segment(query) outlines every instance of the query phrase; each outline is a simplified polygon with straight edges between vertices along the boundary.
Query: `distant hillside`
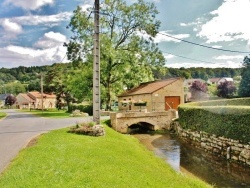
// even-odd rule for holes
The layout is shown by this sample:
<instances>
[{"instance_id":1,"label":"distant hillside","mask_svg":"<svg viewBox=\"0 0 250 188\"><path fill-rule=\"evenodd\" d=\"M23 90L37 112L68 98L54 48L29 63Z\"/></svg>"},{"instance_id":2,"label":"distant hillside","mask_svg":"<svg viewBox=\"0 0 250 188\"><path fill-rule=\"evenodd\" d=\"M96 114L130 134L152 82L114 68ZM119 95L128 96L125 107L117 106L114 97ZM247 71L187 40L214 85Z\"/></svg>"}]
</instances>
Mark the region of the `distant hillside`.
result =
<instances>
[{"instance_id":1,"label":"distant hillside","mask_svg":"<svg viewBox=\"0 0 250 188\"><path fill-rule=\"evenodd\" d=\"M36 90L40 90L40 79L38 75L42 72L46 74L52 67L59 64L55 64L50 66L35 66L29 67L19 66L21 67L6 69L8 68L0 68L0 93L3 93L7 91L12 93L16 93L7 88L7 84L11 84L17 82L22 85L25 89L14 90L17 92L25 90L28 91ZM241 72L241 69L225 68L205 68L201 67L195 68L169 68L165 67L166 70L164 74L160 73L155 70L153 71L155 79L163 79L173 77L196 78L200 78L206 80L209 78L218 77L232 77L239 76ZM71 69L73 64L69 63L62 63L58 65L65 69Z\"/></svg>"}]
</instances>

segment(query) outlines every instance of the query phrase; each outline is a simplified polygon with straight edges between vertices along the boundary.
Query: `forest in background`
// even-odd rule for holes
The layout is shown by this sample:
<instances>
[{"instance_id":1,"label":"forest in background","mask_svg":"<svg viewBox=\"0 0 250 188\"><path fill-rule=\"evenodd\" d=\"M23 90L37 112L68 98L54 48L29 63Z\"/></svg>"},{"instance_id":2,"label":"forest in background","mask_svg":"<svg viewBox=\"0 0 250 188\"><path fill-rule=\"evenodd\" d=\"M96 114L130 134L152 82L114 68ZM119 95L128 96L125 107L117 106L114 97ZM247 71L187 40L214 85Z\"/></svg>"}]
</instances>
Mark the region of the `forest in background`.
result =
<instances>
[{"instance_id":1,"label":"forest in background","mask_svg":"<svg viewBox=\"0 0 250 188\"><path fill-rule=\"evenodd\" d=\"M75 72L80 71L70 63L66 63L62 64L54 64L50 66L35 66L27 67L21 66L14 68L0 68L0 93L11 93L15 95L21 92L33 91L35 90L39 91L41 86L40 85L40 74L43 73L45 77L49 75L47 74L52 71L54 68L67 70L63 72L71 72L70 74L75 71ZM160 79L165 79L173 77L182 77L186 79L196 78L200 78L206 81L207 79L217 77L228 77L235 78L241 74L241 69L239 68L235 69L231 68L205 68L201 67L193 68L170 68L164 67L165 71L160 71L154 70L153 75L155 80ZM45 92L46 90L46 82L45 84ZM63 75L66 76L68 75Z\"/></svg>"}]
</instances>

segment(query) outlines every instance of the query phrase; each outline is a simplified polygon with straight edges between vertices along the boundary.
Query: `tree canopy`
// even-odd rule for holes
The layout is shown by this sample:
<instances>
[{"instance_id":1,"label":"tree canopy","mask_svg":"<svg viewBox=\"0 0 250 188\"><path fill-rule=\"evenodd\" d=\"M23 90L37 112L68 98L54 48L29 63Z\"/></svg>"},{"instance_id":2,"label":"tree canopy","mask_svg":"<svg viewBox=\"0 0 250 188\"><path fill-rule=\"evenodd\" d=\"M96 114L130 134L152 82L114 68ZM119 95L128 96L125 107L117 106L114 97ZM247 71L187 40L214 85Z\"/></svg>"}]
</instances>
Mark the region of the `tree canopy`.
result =
<instances>
[{"instance_id":1,"label":"tree canopy","mask_svg":"<svg viewBox=\"0 0 250 188\"><path fill-rule=\"evenodd\" d=\"M15 96L11 94L7 96L5 100L5 105L13 106L11 105L15 104L16 100L17 100Z\"/></svg>"},{"instance_id":2,"label":"tree canopy","mask_svg":"<svg viewBox=\"0 0 250 188\"><path fill-rule=\"evenodd\" d=\"M247 56L246 56L243 61L243 68L241 74L242 79L241 80L239 88L239 93L238 91L239 96L244 97L250 97L250 58Z\"/></svg>"},{"instance_id":3,"label":"tree canopy","mask_svg":"<svg viewBox=\"0 0 250 188\"><path fill-rule=\"evenodd\" d=\"M103 94L102 98L108 109L111 104L112 95L116 95L125 88L131 88L140 83L154 79L153 74L153 70L164 66L165 60L163 55L154 41L152 37L156 36L157 33L160 26L160 21L155 18L158 12L154 4L143 0L139 0L129 5L124 0L105 0L101 6L100 12L105 14L101 15L100 24L101 31L100 36L101 44L100 48L101 72L101 81ZM74 33L70 41L66 45L68 49L68 58L76 65L81 68L83 67L78 65L84 63L92 68L93 56L93 25L94 21L88 12L83 12L82 7L77 7L68 27Z\"/></svg>"},{"instance_id":4,"label":"tree canopy","mask_svg":"<svg viewBox=\"0 0 250 188\"><path fill-rule=\"evenodd\" d=\"M235 94L236 90L236 88L234 84L232 83L234 82L226 81L225 82L221 82L217 87L217 95L220 97L227 98L231 97Z\"/></svg>"}]
</instances>

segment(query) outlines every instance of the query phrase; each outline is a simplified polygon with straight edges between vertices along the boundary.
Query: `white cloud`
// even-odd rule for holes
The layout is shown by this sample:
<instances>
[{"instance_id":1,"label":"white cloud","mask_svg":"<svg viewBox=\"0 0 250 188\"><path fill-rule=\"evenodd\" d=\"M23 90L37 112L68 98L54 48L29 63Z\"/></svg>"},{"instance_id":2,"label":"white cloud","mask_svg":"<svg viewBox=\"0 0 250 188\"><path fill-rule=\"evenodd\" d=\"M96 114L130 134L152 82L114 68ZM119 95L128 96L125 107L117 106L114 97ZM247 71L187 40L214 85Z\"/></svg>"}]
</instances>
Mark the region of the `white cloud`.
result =
<instances>
[{"instance_id":1,"label":"white cloud","mask_svg":"<svg viewBox=\"0 0 250 188\"><path fill-rule=\"evenodd\" d=\"M165 60L166 59L171 59L175 58L175 56L171 54L164 53Z\"/></svg>"},{"instance_id":2,"label":"white cloud","mask_svg":"<svg viewBox=\"0 0 250 188\"><path fill-rule=\"evenodd\" d=\"M223 68L227 67L234 68L238 68L242 67L242 64L239 62L232 61L218 62L212 63L212 64L200 62L195 62L195 63L192 61L189 62L185 61L180 63L180 62L173 61L169 60L170 61L167 61L165 65L166 67L179 68L183 67L187 68L194 67L213 68L219 68L217 67Z\"/></svg>"},{"instance_id":3,"label":"white cloud","mask_svg":"<svg viewBox=\"0 0 250 188\"><path fill-rule=\"evenodd\" d=\"M90 4L85 4L81 6L82 10L82 11L87 12L89 12L89 8L92 12L91 8L94 6Z\"/></svg>"},{"instance_id":4,"label":"white cloud","mask_svg":"<svg viewBox=\"0 0 250 188\"><path fill-rule=\"evenodd\" d=\"M180 27L181 26L185 27L189 25L185 23L180 23Z\"/></svg>"},{"instance_id":5,"label":"white cloud","mask_svg":"<svg viewBox=\"0 0 250 188\"><path fill-rule=\"evenodd\" d=\"M46 48L50 48L58 46L62 46L64 42L68 41L67 40L66 36L65 36L60 33L56 33L52 31L49 32L44 34L45 35L38 40L40 41L38 41L33 45L36 47L45 49Z\"/></svg>"},{"instance_id":6,"label":"white cloud","mask_svg":"<svg viewBox=\"0 0 250 188\"><path fill-rule=\"evenodd\" d=\"M216 45L211 46L214 48L222 48L222 46Z\"/></svg>"},{"instance_id":7,"label":"white cloud","mask_svg":"<svg viewBox=\"0 0 250 188\"><path fill-rule=\"evenodd\" d=\"M22 29L26 26L41 26L50 27L59 25L60 23L64 21L68 21L72 15L72 13L68 12L63 12L58 14L52 15L46 15L42 16L38 15L32 15L16 17L6 18L0 18L0 38L1 44L0 46L3 46L3 44L10 44L10 40L13 39L17 39L17 36L26 32ZM35 30L38 31L38 29Z\"/></svg>"},{"instance_id":8,"label":"white cloud","mask_svg":"<svg viewBox=\"0 0 250 188\"><path fill-rule=\"evenodd\" d=\"M13 5L17 7L19 7L25 10L36 10L43 6L48 5L52 5L54 4L54 0L5 0L4 3L4 5L8 5L9 4Z\"/></svg>"},{"instance_id":9,"label":"white cloud","mask_svg":"<svg viewBox=\"0 0 250 188\"><path fill-rule=\"evenodd\" d=\"M36 66L49 65L57 62L61 62L63 59L63 62L67 62L67 58L64 58L66 53L66 48L62 46L58 46L40 50L42 49L29 48L18 46L11 45L6 47L0 48L0 60L1 64L0 66L11 68L11 67L26 66Z\"/></svg>"},{"instance_id":10,"label":"white cloud","mask_svg":"<svg viewBox=\"0 0 250 188\"><path fill-rule=\"evenodd\" d=\"M250 42L250 31L249 26L250 10L249 12L250 5L250 1L248 0L224 0L223 4L216 10L210 13L214 16L214 17L203 25L202 24L201 29L197 36L204 37L207 39L207 43L209 43L221 41L231 41L236 39L240 39L247 40L249 44Z\"/></svg>"},{"instance_id":11,"label":"white cloud","mask_svg":"<svg viewBox=\"0 0 250 188\"><path fill-rule=\"evenodd\" d=\"M245 57L241 55L230 56L226 55L220 55L222 56L214 57L214 59L219 60L228 60L237 59L241 60Z\"/></svg>"},{"instance_id":12,"label":"white cloud","mask_svg":"<svg viewBox=\"0 0 250 188\"><path fill-rule=\"evenodd\" d=\"M4 35L3 33L4 36L3 37L8 39L12 38L16 38L17 35L22 33L23 31L21 25L18 24L9 20L10 19L2 19L1 21L0 19L0 23L4 31L3 30Z\"/></svg>"},{"instance_id":13,"label":"white cloud","mask_svg":"<svg viewBox=\"0 0 250 188\"><path fill-rule=\"evenodd\" d=\"M242 63L241 62L231 61L227 61L222 64L224 65L220 67L223 67L237 68L238 68L242 67Z\"/></svg>"},{"instance_id":14,"label":"white cloud","mask_svg":"<svg viewBox=\"0 0 250 188\"><path fill-rule=\"evenodd\" d=\"M14 22L8 19L4 19L0 20L0 45L4 45L3 44L12 42L12 41L17 39L17 36L23 32L22 26L17 23Z\"/></svg>"},{"instance_id":15,"label":"white cloud","mask_svg":"<svg viewBox=\"0 0 250 188\"><path fill-rule=\"evenodd\" d=\"M32 15L16 17L8 18L11 21L9 22L14 22L20 25L36 26L37 25L49 25L53 24L56 25L63 21L69 20L72 15L72 13L70 12L63 12L58 14L52 15L42 15L44 16L38 15ZM3 20L5 19L0 19L0 24Z\"/></svg>"}]
</instances>

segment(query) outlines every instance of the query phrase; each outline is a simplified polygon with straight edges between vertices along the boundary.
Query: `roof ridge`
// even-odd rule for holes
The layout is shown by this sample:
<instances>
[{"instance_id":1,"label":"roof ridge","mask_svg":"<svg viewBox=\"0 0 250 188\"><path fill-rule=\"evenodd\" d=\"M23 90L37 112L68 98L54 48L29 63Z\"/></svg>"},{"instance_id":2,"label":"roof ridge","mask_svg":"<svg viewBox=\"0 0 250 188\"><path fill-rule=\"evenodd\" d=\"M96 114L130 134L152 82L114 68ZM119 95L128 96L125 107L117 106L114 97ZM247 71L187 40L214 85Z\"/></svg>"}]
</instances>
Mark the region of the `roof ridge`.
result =
<instances>
[{"instance_id":1,"label":"roof ridge","mask_svg":"<svg viewBox=\"0 0 250 188\"><path fill-rule=\"evenodd\" d=\"M172 83L180 79L182 77L177 77L173 78L166 79L160 80L158 80L147 82L142 83L138 86L131 89L122 93L123 94L117 95L121 97L124 96L130 95L147 94L152 93ZM161 83L161 82L165 83L166 81L166 84L158 84L157 86L157 83ZM148 88L149 87L151 88Z\"/></svg>"}]
</instances>

